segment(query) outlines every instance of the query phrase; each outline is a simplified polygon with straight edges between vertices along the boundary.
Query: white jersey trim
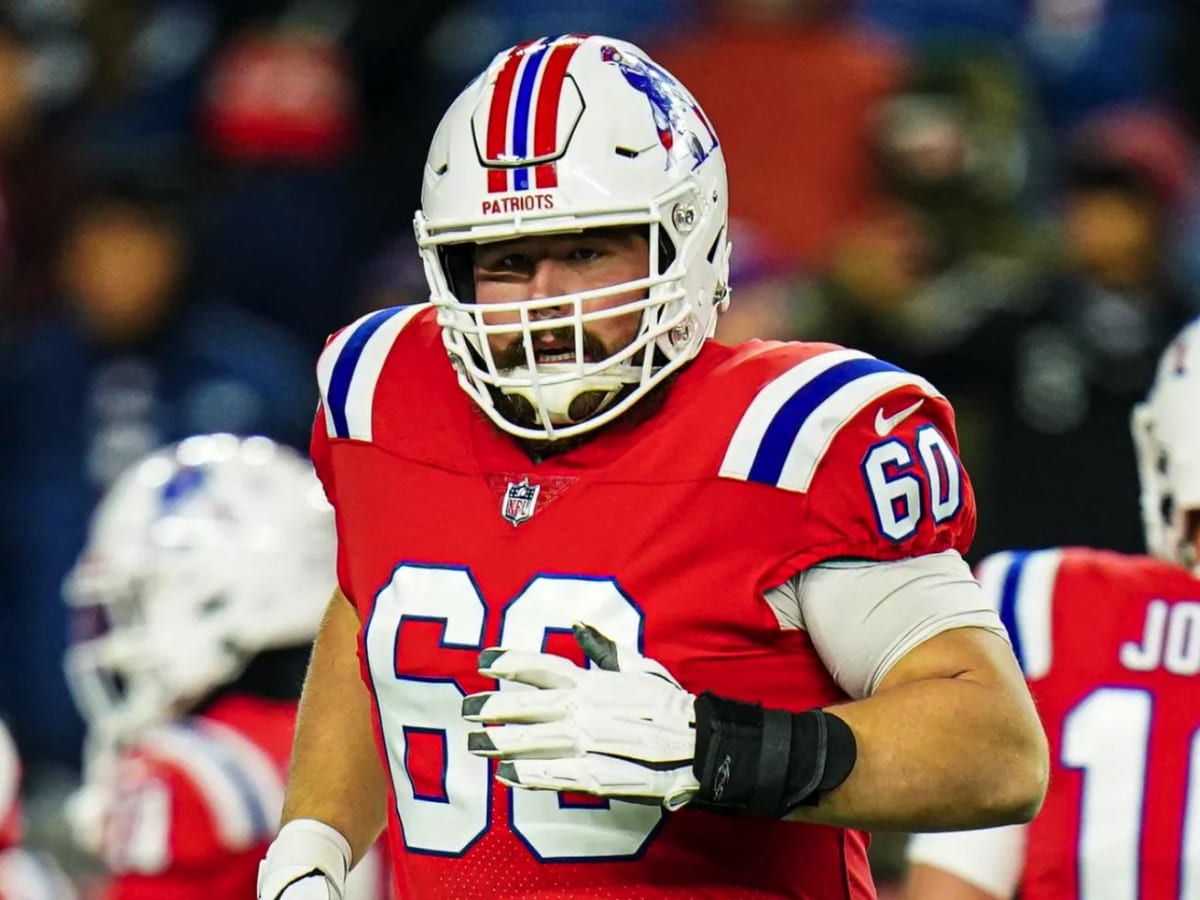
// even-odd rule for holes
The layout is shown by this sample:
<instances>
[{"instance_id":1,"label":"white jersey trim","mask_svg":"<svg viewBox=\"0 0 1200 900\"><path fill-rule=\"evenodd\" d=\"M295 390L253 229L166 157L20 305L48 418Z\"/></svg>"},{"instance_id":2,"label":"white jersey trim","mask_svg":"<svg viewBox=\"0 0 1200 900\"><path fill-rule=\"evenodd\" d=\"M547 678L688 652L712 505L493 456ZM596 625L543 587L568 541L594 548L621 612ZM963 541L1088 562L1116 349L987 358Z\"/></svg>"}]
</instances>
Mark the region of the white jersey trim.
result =
<instances>
[{"instance_id":1,"label":"white jersey trim","mask_svg":"<svg viewBox=\"0 0 1200 900\"><path fill-rule=\"evenodd\" d=\"M819 354L792 367L764 386L747 408L734 432L718 472L724 477L757 482L797 492L807 492L819 465L839 431L870 402L903 385L913 385L932 398L942 396L928 381L860 351L840 350Z\"/></svg>"},{"instance_id":2,"label":"white jersey trim","mask_svg":"<svg viewBox=\"0 0 1200 900\"><path fill-rule=\"evenodd\" d=\"M324 350L317 364L317 376L324 408L327 433L330 437L370 441L372 437L374 397L380 374L395 340L404 327L418 314L428 308L429 303L404 307L394 307L369 313L344 328Z\"/></svg>"},{"instance_id":3,"label":"white jersey trim","mask_svg":"<svg viewBox=\"0 0 1200 900\"><path fill-rule=\"evenodd\" d=\"M243 849L271 837L275 832L282 803L282 778L276 773L271 784L264 778L261 760L246 752L244 739L236 745L228 741L228 729L207 722L202 724L194 719L156 729L140 743L149 753L170 763L184 773L203 798L212 817L215 830L223 845L232 850ZM256 746L255 754L266 756Z\"/></svg>"},{"instance_id":4,"label":"white jersey trim","mask_svg":"<svg viewBox=\"0 0 1200 900\"><path fill-rule=\"evenodd\" d=\"M978 567L978 576L988 601L998 612L1011 638L1015 653L1028 680L1035 680L1045 676L1050 670L1053 660L1053 633L1052 622L1054 590L1062 554L1060 549L1036 551L1009 551L986 558Z\"/></svg>"}]
</instances>

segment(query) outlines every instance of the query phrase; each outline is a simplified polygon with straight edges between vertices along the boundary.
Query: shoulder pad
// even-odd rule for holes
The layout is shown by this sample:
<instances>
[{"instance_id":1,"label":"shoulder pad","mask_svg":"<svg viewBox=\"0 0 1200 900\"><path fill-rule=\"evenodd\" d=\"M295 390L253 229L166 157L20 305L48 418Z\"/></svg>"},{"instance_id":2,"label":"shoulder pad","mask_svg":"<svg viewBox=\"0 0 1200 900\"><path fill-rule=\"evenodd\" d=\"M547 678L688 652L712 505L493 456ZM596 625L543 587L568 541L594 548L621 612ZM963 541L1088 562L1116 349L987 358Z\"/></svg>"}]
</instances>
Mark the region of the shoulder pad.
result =
<instances>
[{"instance_id":1,"label":"shoulder pad","mask_svg":"<svg viewBox=\"0 0 1200 900\"><path fill-rule=\"evenodd\" d=\"M927 380L860 351L838 349L821 352L790 367L761 386L741 417L721 463L719 474L723 477L757 482L797 492L807 492L819 465L837 434L868 404L900 386L911 385L929 397L943 397Z\"/></svg>"},{"instance_id":2,"label":"shoulder pad","mask_svg":"<svg viewBox=\"0 0 1200 900\"><path fill-rule=\"evenodd\" d=\"M432 308L429 303L410 306L385 308L365 315L336 333L328 342L318 361L317 374L328 435L332 438L348 438L371 441L373 400L380 373L396 339L406 325L424 311Z\"/></svg>"},{"instance_id":3,"label":"shoulder pad","mask_svg":"<svg viewBox=\"0 0 1200 900\"><path fill-rule=\"evenodd\" d=\"M1053 654L1052 625L1053 602L1058 574L1063 560L1063 552L1060 548L1034 551L1008 551L989 556L977 565L976 574L988 603L998 611L1012 642L1014 652L1027 678L1032 680L1043 677L1050 670Z\"/></svg>"}]
</instances>

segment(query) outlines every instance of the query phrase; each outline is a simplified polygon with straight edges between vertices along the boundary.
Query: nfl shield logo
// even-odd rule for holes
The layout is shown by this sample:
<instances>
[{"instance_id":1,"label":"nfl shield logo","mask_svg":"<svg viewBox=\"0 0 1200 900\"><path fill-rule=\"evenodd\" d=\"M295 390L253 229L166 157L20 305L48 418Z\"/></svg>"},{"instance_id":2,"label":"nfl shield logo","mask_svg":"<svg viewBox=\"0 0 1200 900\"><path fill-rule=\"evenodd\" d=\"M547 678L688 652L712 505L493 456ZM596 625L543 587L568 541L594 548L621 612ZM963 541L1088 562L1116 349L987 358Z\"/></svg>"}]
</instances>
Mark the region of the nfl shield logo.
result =
<instances>
[{"instance_id":1,"label":"nfl shield logo","mask_svg":"<svg viewBox=\"0 0 1200 900\"><path fill-rule=\"evenodd\" d=\"M527 477L517 483L508 482L501 509L503 518L511 523L514 527L531 518L534 513L538 496L540 489L540 485L531 485Z\"/></svg>"}]
</instances>

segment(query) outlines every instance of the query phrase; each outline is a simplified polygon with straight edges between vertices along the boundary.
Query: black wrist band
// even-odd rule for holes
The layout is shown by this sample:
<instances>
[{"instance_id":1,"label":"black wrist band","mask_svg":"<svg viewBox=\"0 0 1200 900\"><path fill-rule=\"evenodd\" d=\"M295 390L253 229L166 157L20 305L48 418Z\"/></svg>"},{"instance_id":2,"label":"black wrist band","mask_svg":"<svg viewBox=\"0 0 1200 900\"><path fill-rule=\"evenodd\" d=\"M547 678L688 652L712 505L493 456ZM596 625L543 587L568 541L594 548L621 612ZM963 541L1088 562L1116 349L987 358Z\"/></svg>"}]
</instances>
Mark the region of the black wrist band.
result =
<instances>
[{"instance_id":1,"label":"black wrist band","mask_svg":"<svg viewBox=\"0 0 1200 900\"><path fill-rule=\"evenodd\" d=\"M848 725L837 716L816 708L795 714L728 699L706 692L695 699L696 747L693 768L701 789L690 805L719 811L781 817L799 805L817 805L821 795L842 783L853 768L857 754L856 740Z\"/></svg>"}]
</instances>

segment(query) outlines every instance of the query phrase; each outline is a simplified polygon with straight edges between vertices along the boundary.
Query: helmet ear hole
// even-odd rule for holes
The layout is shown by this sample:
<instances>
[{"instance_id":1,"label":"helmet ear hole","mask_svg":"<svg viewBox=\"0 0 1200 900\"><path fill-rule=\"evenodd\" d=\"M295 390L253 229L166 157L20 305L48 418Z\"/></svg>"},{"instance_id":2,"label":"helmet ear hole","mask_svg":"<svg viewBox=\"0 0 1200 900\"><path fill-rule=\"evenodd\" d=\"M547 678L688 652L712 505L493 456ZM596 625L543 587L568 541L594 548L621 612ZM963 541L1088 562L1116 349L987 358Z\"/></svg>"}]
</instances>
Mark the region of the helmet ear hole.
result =
<instances>
[{"instance_id":1,"label":"helmet ear hole","mask_svg":"<svg viewBox=\"0 0 1200 900\"><path fill-rule=\"evenodd\" d=\"M439 251L444 272L451 292L463 303L475 303L474 245L466 244L443 246Z\"/></svg>"},{"instance_id":2,"label":"helmet ear hole","mask_svg":"<svg viewBox=\"0 0 1200 900\"><path fill-rule=\"evenodd\" d=\"M677 257L677 250L674 243L668 234L663 229L659 229L658 274L663 275L670 267L674 262Z\"/></svg>"}]
</instances>

